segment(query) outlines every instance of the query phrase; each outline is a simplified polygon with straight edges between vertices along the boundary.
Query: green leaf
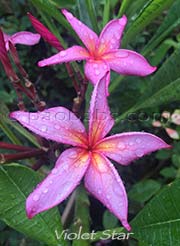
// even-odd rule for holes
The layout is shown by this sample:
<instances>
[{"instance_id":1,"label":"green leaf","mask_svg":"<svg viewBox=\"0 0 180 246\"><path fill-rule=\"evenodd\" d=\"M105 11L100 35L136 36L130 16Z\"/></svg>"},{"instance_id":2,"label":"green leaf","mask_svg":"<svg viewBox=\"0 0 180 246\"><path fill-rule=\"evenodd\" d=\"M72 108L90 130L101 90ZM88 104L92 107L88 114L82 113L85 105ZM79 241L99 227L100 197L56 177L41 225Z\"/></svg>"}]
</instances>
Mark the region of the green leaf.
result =
<instances>
[{"instance_id":1,"label":"green leaf","mask_svg":"<svg viewBox=\"0 0 180 246\"><path fill-rule=\"evenodd\" d=\"M142 8L141 9L139 13L135 18L129 27L123 39L123 48L124 46L126 47L129 42L141 31L149 24L158 16L162 13L162 11L170 6L174 1L175 0L151 0L147 2L146 1L144 7Z\"/></svg>"},{"instance_id":2,"label":"green leaf","mask_svg":"<svg viewBox=\"0 0 180 246\"><path fill-rule=\"evenodd\" d=\"M150 179L148 179L135 184L131 189L128 194L128 197L133 200L139 202L145 202L151 198L161 187L160 183L157 182L157 181Z\"/></svg>"},{"instance_id":3,"label":"green leaf","mask_svg":"<svg viewBox=\"0 0 180 246\"><path fill-rule=\"evenodd\" d=\"M91 21L94 31L97 33L99 32L98 30L97 19L95 9L93 0L85 0L88 12L89 17Z\"/></svg>"},{"instance_id":4,"label":"green leaf","mask_svg":"<svg viewBox=\"0 0 180 246\"><path fill-rule=\"evenodd\" d=\"M179 245L180 239L180 235L179 231L180 225L180 198L179 194L180 190L180 178L178 180L172 183L167 186L155 197L146 205L130 224L132 225L134 235L133 236L141 242L141 245L147 244L148 245L156 245L160 246Z\"/></svg>"},{"instance_id":5,"label":"green leaf","mask_svg":"<svg viewBox=\"0 0 180 246\"><path fill-rule=\"evenodd\" d=\"M122 2L117 16L118 18L122 16L125 12L129 5L133 3L132 2L131 0L123 0Z\"/></svg>"},{"instance_id":6,"label":"green leaf","mask_svg":"<svg viewBox=\"0 0 180 246\"><path fill-rule=\"evenodd\" d=\"M110 0L106 0L104 4L103 19L103 27L107 24L109 20L110 10Z\"/></svg>"},{"instance_id":7,"label":"green leaf","mask_svg":"<svg viewBox=\"0 0 180 246\"><path fill-rule=\"evenodd\" d=\"M74 0L50 0L50 2L55 4L57 7L62 8L68 7L72 7L73 4L74 6L75 2Z\"/></svg>"},{"instance_id":8,"label":"green leaf","mask_svg":"<svg viewBox=\"0 0 180 246\"><path fill-rule=\"evenodd\" d=\"M115 228L118 224L118 219L111 213L107 210L106 210L103 215L103 225L105 229L110 229Z\"/></svg>"},{"instance_id":9,"label":"green leaf","mask_svg":"<svg viewBox=\"0 0 180 246\"><path fill-rule=\"evenodd\" d=\"M54 246L65 244L59 240L57 240L55 232L56 230L61 231L62 227L60 221L60 217L57 208L52 209L46 212L40 214L35 217L31 220L27 218L25 210L25 202L28 195L35 187L39 183L41 179L37 173L30 169L26 167L16 164L0 166L0 219L4 221L9 226L31 238L38 240L52 246Z\"/></svg>"},{"instance_id":10,"label":"green leaf","mask_svg":"<svg viewBox=\"0 0 180 246\"><path fill-rule=\"evenodd\" d=\"M72 229L73 233L77 233L81 230L82 230L82 234L85 233L89 233L90 229L90 224L89 205L89 201L87 193L83 186L79 186L76 191L75 210L75 215L74 219L75 221L72 227ZM90 245L89 240L85 240L80 238L81 239L74 240L72 245L75 246L80 246L78 245L84 246L88 246Z\"/></svg>"},{"instance_id":11,"label":"green leaf","mask_svg":"<svg viewBox=\"0 0 180 246\"><path fill-rule=\"evenodd\" d=\"M146 78L143 81L147 88L145 92L140 98L137 98L138 100L136 104L135 102L133 107L129 109L116 119L116 123L118 123L128 115L129 113L139 111L137 110L158 106L163 104L167 104L171 102L178 101L180 100L180 68L179 70L180 64L180 49L177 49L163 64L162 66L151 79L151 80Z\"/></svg>"},{"instance_id":12,"label":"green leaf","mask_svg":"<svg viewBox=\"0 0 180 246\"><path fill-rule=\"evenodd\" d=\"M58 10L56 6L50 1L42 0L30 0L37 9L38 10L40 10L45 13L54 18L64 27L68 30L69 30L72 36L76 39L77 39L77 35L75 33L72 29L71 27L62 15L60 11L61 10Z\"/></svg>"},{"instance_id":13,"label":"green leaf","mask_svg":"<svg viewBox=\"0 0 180 246\"><path fill-rule=\"evenodd\" d=\"M154 49L164 38L168 36L170 32L180 25L180 14L179 16L180 11L180 7L179 0L176 0L168 12L167 15L158 29L155 34L144 48L142 52L143 55L146 55Z\"/></svg>"},{"instance_id":14,"label":"green leaf","mask_svg":"<svg viewBox=\"0 0 180 246\"><path fill-rule=\"evenodd\" d=\"M166 178L175 178L177 173L177 170L173 167L165 167L167 168L163 168L160 172L160 174Z\"/></svg>"}]
</instances>

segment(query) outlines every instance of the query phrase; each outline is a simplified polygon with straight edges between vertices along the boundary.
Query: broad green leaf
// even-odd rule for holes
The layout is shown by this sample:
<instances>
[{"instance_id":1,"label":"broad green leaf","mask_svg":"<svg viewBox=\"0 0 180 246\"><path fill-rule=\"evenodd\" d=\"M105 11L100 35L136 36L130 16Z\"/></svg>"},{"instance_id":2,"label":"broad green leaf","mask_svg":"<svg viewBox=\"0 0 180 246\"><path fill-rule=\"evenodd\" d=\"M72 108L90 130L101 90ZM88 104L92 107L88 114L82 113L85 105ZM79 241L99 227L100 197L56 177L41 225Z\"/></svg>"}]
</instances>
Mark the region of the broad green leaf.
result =
<instances>
[{"instance_id":1,"label":"broad green leaf","mask_svg":"<svg viewBox=\"0 0 180 246\"><path fill-rule=\"evenodd\" d=\"M151 198L161 187L160 183L157 182L157 181L150 179L136 183L133 187L132 187L128 194L128 197L133 200L136 201L141 202L145 202Z\"/></svg>"},{"instance_id":2,"label":"broad green leaf","mask_svg":"<svg viewBox=\"0 0 180 246\"><path fill-rule=\"evenodd\" d=\"M31 220L27 218L25 210L25 201L27 196L42 179L37 173L30 169L26 167L16 164L12 164L8 165L0 166L0 219L2 220L9 226L31 238L41 241L48 245L55 246L65 244L56 238L55 230L61 231L62 227L60 221L60 217L57 208L52 209L46 212L40 214L35 217Z\"/></svg>"},{"instance_id":3,"label":"broad green leaf","mask_svg":"<svg viewBox=\"0 0 180 246\"><path fill-rule=\"evenodd\" d=\"M176 0L168 12L167 15L156 32L155 34L144 48L142 52L143 55L145 55L152 51L164 38L168 36L171 31L180 25L180 14L179 16L180 10L180 4L179 0Z\"/></svg>"},{"instance_id":4,"label":"broad green leaf","mask_svg":"<svg viewBox=\"0 0 180 246\"><path fill-rule=\"evenodd\" d=\"M141 31L149 24L160 14L161 14L163 10L169 7L174 1L175 0L150 0L152 1L147 1L149 2L145 4L144 7L135 18L129 27L127 31L124 36L123 41L123 46L125 46Z\"/></svg>"},{"instance_id":5,"label":"broad green leaf","mask_svg":"<svg viewBox=\"0 0 180 246\"><path fill-rule=\"evenodd\" d=\"M177 174L177 169L176 169L173 167L167 167L163 168L160 172L160 174L166 178L175 178Z\"/></svg>"},{"instance_id":6,"label":"broad green leaf","mask_svg":"<svg viewBox=\"0 0 180 246\"><path fill-rule=\"evenodd\" d=\"M180 194L179 196L180 190L180 178L178 180L172 183L167 186L148 203L135 218L130 224L132 225L134 235L133 236L141 242L141 245L145 245L145 244L154 246L158 245L159 246L170 246L168 245L178 246L180 241Z\"/></svg>"},{"instance_id":7,"label":"broad green leaf","mask_svg":"<svg viewBox=\"0 0 180 246\"><path fill-rule=\"evenodd\" d=\"M142 97L138 98L137 104L136 102L133 107L129 109L116 119L116 123L120 122L120 121L126 117L129 113L139 111L137 110L158 106L164 104L168 104L168 103L176 101L180 101L180 68L179 70L180 64L180 51L178 48L164 63L161 68L157 71L155 75L150 78L152 79L144 79L143 81L146 85L146 90Z\"/></svg>"}]
</instances>

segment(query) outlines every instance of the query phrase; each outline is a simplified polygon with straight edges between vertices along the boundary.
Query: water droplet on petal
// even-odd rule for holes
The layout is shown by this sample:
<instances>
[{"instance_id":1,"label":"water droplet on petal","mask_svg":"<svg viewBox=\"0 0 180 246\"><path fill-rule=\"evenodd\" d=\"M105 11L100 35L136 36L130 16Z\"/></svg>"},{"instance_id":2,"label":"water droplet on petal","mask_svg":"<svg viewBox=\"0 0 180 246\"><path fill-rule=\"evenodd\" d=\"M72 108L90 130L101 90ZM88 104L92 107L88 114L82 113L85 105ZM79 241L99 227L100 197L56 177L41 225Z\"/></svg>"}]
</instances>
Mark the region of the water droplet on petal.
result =
<instances>
[{"instance_id":1,"label":"water droplet on petal","mask_svg":"<svg viewBox=\"0 0 180 246\"><path fill-rule=\"evenodd\" d=\"M67 52L65 51L61 51L60 54L61 58L62 57L66 56Z\"/></svg>"},{"instance_id":2,"label":"water droplet on petal","mask_svg":"<svg viewBox=\"0 0 180 246\"><path fill-rule=\"evenodd\" d=\"M21 121L22 121L26 123L28 123L28 117L26 116L22 116L20 117Z\"/></svg>"},{"instance_id":3,"label":"water droplet on petal","mask_svg":"<svg viewBox=\"0 0 180 246\"><path fill-rule=\"evenodd\" d=\"M97 68L95 71L95 75L99 75L100 73L100 72Z\"/></svg>"},{"instance_id":4,"label":"water droplet on petal","mask_svg":"<svg viewBox=\"0 0 180 246\"><path fill-rule=\"evenodd\" d=\"M44 195L45 194L49 191L48 188L47 188L43 190Z\"/></svg>"},{"instance_id":5,"label":"water droplet on petal","mask_svg":"<svg viewBox=\"0 0 180 246\"><path fill-rule=\"evenodd\" d=\"M46 126L42 126L41 129L42 132L46 132L47 131L47 127Z\"/></svg>"},{"instance_id":6,"label":"water droplet on petal","mask_svg":"<svg viewBox=\"0 0 180 246\"><path fill-rule=\"evenodd\" d=\"M82 24L81 21L78 21L78 23L81 27Z\"/></svg>"},{"instance_id":7,"label":"water droplet on petal","mask_svg":"<svg viewBox=\"0 0 180 246\"><path fill-rule=\"evenodd\" d=\"M141 139L137 138L136 141L136 143L140 144L141 143Z\"/></svg>"},{"instance_id":8,"label":"water droplet on petal","mask_svg":"<svg viewBox=\"0 0 180 246\"><path fill-rule=\"evenodd\" d=\"M70 13L66 13L67 19L68 17L70 21L71 20L73 19L73 15Z\"/></svg>"},{"instance_id":9,"label":"water droplet on petal","mask_svg":"<svg viewBox=\"0 0 180 246\"><path fill-rule=\"evenodd\" d=\"M72 150L69 154L68 156L71 158L73 158L73 159L78 157L78 155L76 151Z\"/></svg>"},{"instance_id":10,"label":"water droplet on petal","mask_svg":"<svg viewBox=\"0 0 180 246\"><path fill-rule=\"evenodd\" d=\"M110 195L106 195L106 197L108 200L112 197Z\"/></svg>"},{"instance_id":11,"label":"water droplet on petal","mask_svg":"<svg viewBox=\"0 0 180 246\"><path fill-rule=\"evenodd\" d=\"M135 152L137 157L142 157L144 154L143 150L136 150Z\"/></svg>"},{"instance_id":12,"label":"water droplet on petal","mask_svg":"<svg viewBox=\"0 0 180 246\"><path fill-rule=\"evenodd\" d=\"M57 131L58 130L60 129L60 126L57 124L55 124L54 127Z\"/></svg>"},{"instance_id":13,"label":"water droplet on petal","mask_svg":"<svg viewBox=\"0 0 180 246\"><path fill-rule=\"evenodd\" d=\"M114 44L116 43L116 40L115 39L111 39L111 43Z\"/></svg>"},{"instance_id":14,"label":"water droplet on petal","mask_svg":"<svg viewBox=\"0 0 180 246\"><path fill-rule=\"evenodd\" d=\"M126 19L125 18L121 18L120 20L119 18L119 24L124 26L126 23Z\"/></svg>"},{"instance_id":15,"label":"water droplet on petal","mask_svg":"<svg viewBox=\"0 0 180 246\"><path fill-rule=\"evenodd\" d=\"M98 193L98 194L102 194L102 192L99 188Z\"/></svg>"},{"instance_id":16,"label":"water droplet on petal","mask_svg":"<svg viewBox=\"0 0 180 246\"><path fill-rule=\"evenodd\" d=\"M91 34L90 33L89 37L92 41L93 39L93 35Z\"/></svg>"},{"instance_id":17,"label":"water droplet on petal","mask_svg":"<svg viewBox=\"0 0 180 246\"><path fill-rule=\"evenodd\" d=\"M119 58L123 58L128 56L128 52L124 51L120 50L122 51L116 52L115 56Z\"/></svg>"},{"instance_id":18,"label":"water droplet on petal","mask_svg":"<svg viewBox=\"0 0 180 246\"><path fill-rule=\"evenodd\" d=\"M59 169L55 168L53 169L52 169L51 173L53 174L57 174L58 170Z\"/></svg>"},{"instance_id":19,"label":"water droplet on petal","mask_svg":"<svg viewBox=\"0 0 180 246\"><path fill-rule=\"evenodd\" d=\"M101 42L103 45L105 42L105 41L102 37Z\"/></svg>"},{"instance_id":20,"label":"water droplet on petal","mask_svg":"<svg viewBox=\"0 0 180 246\"><path fill-rule=\"evenodd\" d=\"M133 146L134 144L134 142L129 142L129 144L128 142L129 146Z\"/></svg>"},{"instance_id":21,"label":"water droplet on petal","mask_svg":"<svg viewBox=\"0 0 180 246\"><path fill-rule=\"evenodd\" d=\"M128 62L132 65L134 62L135 61L131 60Z\"/></svg>"},{"instance_id":22,"label":"water droplet on petal","mask_svg":"<svg viewBox=\"0 0 180 246\"><path fill-rule=\"evenodd\" d=\"M118 41L120 37L118 32L114 34L114 36Z\"/></svg>"},{"instance_id":23,"label":"water droplet on petal","mask_svg":"<svg viewBox=\"0 0 180 246\"><path fill-rule=\"evenodd\" d=\"M65 163L62 167L65 171L68 170L68 165L66 164Z\"/></svg>"},{"instance_id":24,"label":"water droplet on petal","mask_svg":"<svg viewBox=\"0 0 180 246\"><path fill-rule=\"evenodd\" d=\"M51 180L50 179L49 184L52 184L54 182Z\"/></svg>"},{"instance_id":25,"label":"water droplet on petal","mask_svg":"<svg viewBox=\"0 0 180 246\"><path fill-rule=\"evenodd\" d=\"M98 64L93 64L93 68L98 68Z\"/></svg>"},{"instance_id":26,"label":"water droplet on petal","mask_svg":"<svg viewBox=\"0 0 180 246\"><path fill-rule=\"evenodd\" d=\"M36 119L36 116L31 114L31 119L34 120Z\"/></svg>"},{"instance_id":27,"label":"water droplet on petal","mask_svg":"<svg viewBox=\"0 0 180 246\"><path fill-rule=\"evenodd\" d=\"M125 144L121 142L118 144L118 148L122 150L126 148Z\"/></svg>"},{"instance_id":28,"label":"water droplet on petal","mask_svg":"<svg viewBox=\"0 0 180 246\"><path fill-rule=\"evenodd\" d=\"M33 197L33 201L38 201L40 197L38 196L40 195L34 195Z\"/></svg>"}]
</instances>

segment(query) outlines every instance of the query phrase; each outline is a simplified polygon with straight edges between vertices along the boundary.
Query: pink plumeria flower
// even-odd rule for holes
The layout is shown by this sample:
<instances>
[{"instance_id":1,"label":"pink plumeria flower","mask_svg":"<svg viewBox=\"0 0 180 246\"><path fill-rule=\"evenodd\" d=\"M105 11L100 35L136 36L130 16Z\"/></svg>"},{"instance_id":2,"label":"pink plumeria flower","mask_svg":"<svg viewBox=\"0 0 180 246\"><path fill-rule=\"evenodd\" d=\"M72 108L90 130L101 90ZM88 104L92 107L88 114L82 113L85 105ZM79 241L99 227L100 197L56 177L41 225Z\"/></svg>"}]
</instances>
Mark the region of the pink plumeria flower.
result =
<instances>
[{"instance_id":1,"label":"pink plumeria flower","mask_svg":"<svg viewBox=\"0 0 180 246\"><path fill-rule=\"evenodd\" d=\"M152 67L143 56L133 51L124 49L119 49L121 39L123 31L127 22L126 16L123 16L122 18L110 21L104 28L98 38L97 34L90 29L71 14L67 10L63 9L62 12L75 31L86 47L86 48L79 46L74 46L58 53L47 59L42 60L38 64L40 67L74 61L79 60L86 60L85 69L85 74L90 81L94 84L105 75L107 71L111 69L116 72L123 75L131 75L144 76L148 75L152 73L156 70L156 67ZM106 85L108 89L109 80L108 80Z\"/></svg>"},{"instance_id":2,"label":"pink plumeria flower","mask_svg":"<svg viewBox=\"0 0 180 246\"><path fill-rule=\"evenodd\" d=\"M9 48L9 43L10 41L13 45L20 44L28 45L29 46L37 44L39 41L41 36L39 34L35 34L31 32L25 31L20 31L22 32L18 32L12 35L9 35L5 33L3 33L6 49L8 52Z\"/></svg>"},{"instance_id":3,"label":"pink plumeria flower","mask_svg":"<svg viewBox=\"0 0 180 246\"><path fill-rule=\"evenodd\" d=\"M74 146L66 150L60 155L54 167L51 172L36 188L28 197L26 201L26 206L27 216L30 218L41 212L49 209L57 205L69 196L69 194L77 187L84 175L85 186L89 192L105 205L121 222L126 229L130 230L131 228L127 220L128 206L127 195L122 181L113 165L107 157L123 165L127 165L131 162L153 151L164 148L171 147L159 138L151 134L143 132L133 132L118 134L109 137L105 137L114 125L114 120L111 116L110 110L108 106L106 94L106 84L109 73L96 84L91 98L89 114L89 128L87 132L81 121L71 112L63 107L56 107L48 109L42 112L32 113L18 111L11 113L10 117L17 120L24 126L33 132L47 139L56 141L60 143L69 144Z\"/></svg>"}]
</instances>

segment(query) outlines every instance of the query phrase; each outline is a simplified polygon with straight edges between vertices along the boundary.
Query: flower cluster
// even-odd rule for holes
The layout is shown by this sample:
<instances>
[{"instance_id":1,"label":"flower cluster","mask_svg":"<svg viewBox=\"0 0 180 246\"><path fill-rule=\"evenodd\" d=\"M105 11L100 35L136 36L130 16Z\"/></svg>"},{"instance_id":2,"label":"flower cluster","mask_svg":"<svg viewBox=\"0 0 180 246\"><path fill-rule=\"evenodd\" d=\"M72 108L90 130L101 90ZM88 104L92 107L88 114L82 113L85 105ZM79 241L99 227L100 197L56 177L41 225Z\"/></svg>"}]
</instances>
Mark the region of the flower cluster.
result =
<instances>
[{"instance_id":1,"label":"flower cluster","mask_svg":"<svg viewBox=\"0 0 180 246\"><path fill-rule=\"evenodd\" d=\"M64 151L59 157L54 167L50 173L36 188L28 197L26 201L26 207L27 215L30 219L37 214L53 207L57 205L69 196L69 195L78 185L84 176L85 188L101 202L120 220L122 224L127 230L131 229L127 219L128 207L128 203L126 191L123 183L118 173L109 159L113 160L122 165L127 165L139 158L154 151L164 148L171 147L159 138L151 134L143 132L131 132L116 134L111 136L107 136L114 124L114 119L112 118L107 99L107 92L110 79L110 69L124 75L134 75L145 76L152 73L156 68L149 65L146 59L135 52L119 48L121 37L127 21L125 15L120 19L110 21L103 29L99 37L95 33L82 23L66 10L61 10L86 47L75 46L61 51L57 54L49 58L39 62L39 66L43 66L78 60L86 60L85 70L85 74L90 81L94 84L94 89L91 98L89 112L89 126L87 130L82 122L76 117L74 113L63 107L56 107L47 109L41 112L31 113L29 112L17 111L10 114L11 118L15 119L31 131L47 139L74 146ZM32 22L34 26L39 25L36 19L30 16ZM50 31L45 39L50 40ZM57 45L57 40L53 38L53 44Z\"/></svg>"}]
</instances>

